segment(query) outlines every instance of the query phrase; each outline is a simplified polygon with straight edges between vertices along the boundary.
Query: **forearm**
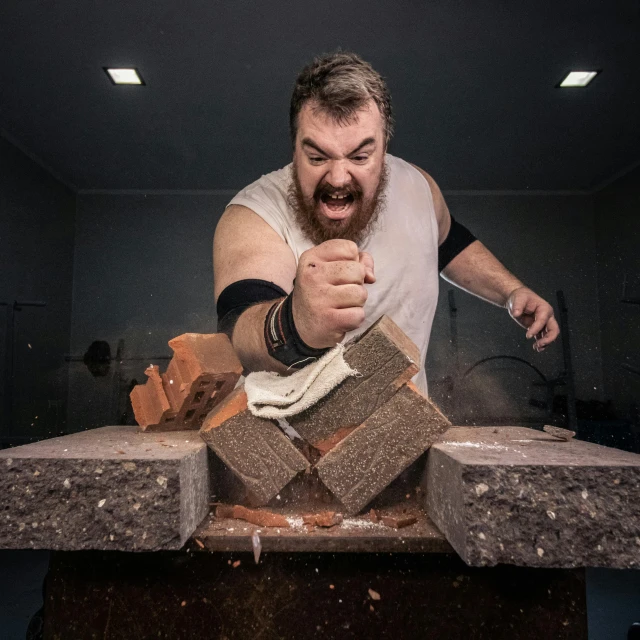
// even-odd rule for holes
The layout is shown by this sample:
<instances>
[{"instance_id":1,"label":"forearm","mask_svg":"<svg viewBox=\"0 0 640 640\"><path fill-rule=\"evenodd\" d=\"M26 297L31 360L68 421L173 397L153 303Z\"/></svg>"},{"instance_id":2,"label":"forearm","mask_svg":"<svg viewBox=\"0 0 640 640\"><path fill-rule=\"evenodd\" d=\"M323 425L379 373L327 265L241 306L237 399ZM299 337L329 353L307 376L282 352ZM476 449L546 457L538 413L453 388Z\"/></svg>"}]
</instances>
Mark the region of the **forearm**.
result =
<instances>
[{"instance_id":1,"label":"forearm","mask_svg":"<svg viewBox=\"0 0 640 640\"><path fill-rule=\"evenodd\" d=\"M443 278L460 288L488 302L504 307L511 293L524 284L509 272L481 242L475 241L466 248L453 259L442 272Z\"/></svg>"},{"instance_id":2,"label":"forearm","mask_svg":"<svg viewBox=\"0 0 640 640\"><path fill-rule=\"evenodd\" d=\"M245 370L250 371L273 371L281 373L287 373L287 367L269 355L264 341L264 326L266 314L277 301L277 299L249 307L238 319L233 330L232 344Z\"/></svg>"}]
</instances>

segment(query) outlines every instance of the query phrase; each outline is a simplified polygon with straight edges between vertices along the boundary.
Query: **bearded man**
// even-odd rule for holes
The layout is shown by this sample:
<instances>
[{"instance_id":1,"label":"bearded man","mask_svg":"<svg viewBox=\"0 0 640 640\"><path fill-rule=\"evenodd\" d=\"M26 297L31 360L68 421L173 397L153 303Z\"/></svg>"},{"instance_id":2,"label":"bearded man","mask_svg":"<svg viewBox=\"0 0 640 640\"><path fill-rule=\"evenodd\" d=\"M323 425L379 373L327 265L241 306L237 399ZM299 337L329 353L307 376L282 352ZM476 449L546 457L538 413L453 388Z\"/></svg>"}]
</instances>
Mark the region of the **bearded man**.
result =
<instances>
[{"instance_id":1,"label":"bearded man","mask_svg":"<svg viewBox=\"0 0 640 640\"><path fill-rule=\"evenodd\" d=\"M534 348L541 351L560 333L551 306L508 271L469 231L452 218L438 186L427 172L386 152L394 128L390 96L383 78L357 55L342 52L315 59L298 77L291 100L290 119L293 160L287 167L266 175L238 193L229 204L217 227L214 240L214 270L219 330L228 333L245 369L285 372L307 365L338 343L361 333L385 313L421 348L422 368L413 381L426 393L425 359L438 295L438 274L464 290L506 309L535 341Z\"/></svg>"}]
</instances>

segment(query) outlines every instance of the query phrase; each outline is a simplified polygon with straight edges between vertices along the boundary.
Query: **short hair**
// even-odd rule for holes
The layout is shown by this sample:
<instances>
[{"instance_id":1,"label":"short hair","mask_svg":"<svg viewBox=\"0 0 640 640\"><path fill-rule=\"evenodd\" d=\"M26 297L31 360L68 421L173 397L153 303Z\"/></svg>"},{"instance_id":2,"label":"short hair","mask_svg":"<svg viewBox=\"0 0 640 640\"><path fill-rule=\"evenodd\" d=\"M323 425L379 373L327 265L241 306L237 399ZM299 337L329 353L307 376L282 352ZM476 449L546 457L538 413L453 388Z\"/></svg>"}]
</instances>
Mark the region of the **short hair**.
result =
<instances>
[{"instance_id":1,"label":"short hair","mask_svg":"<svg viewBox=\"0 0 640 640\"><path fill-rule=\"evenodd\" d=\"M386 146L393 135L393 118L390 92L382 76L368 63L355 53L338 51L338 52L317 57L301 71L296 81L290 103L290 130L291 140L294 147L298 128L298 116L305 103L312 101L317 103L319 109L340 123L347 123L355 117L357 111L363 108L369 100L374 100L383 118Z\"/></svg>"}]
</instances>

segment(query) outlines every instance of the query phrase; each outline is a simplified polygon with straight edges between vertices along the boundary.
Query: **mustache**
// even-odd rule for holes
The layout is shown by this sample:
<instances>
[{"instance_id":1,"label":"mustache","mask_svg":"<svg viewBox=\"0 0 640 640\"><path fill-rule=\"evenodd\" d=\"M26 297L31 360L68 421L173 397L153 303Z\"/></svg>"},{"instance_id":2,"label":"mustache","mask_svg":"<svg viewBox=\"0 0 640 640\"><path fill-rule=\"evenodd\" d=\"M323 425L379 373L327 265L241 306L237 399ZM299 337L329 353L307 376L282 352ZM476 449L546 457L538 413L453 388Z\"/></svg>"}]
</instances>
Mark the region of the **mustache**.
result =
<instances>
[{"instance_id":1,"label":"mustache","mask_svg":"<svg viewBox=\"0 0 640 640\"><path fill-rule=\"evenodd\" d=\"M344 194L351 195L355 200L363 198L363 191L359 184L354 182L339 188L335 187L326 183L321 184L317 186L312 197L315 201L319 201L324 196L330 196L334 194Z\"/></svg>"}]
</instances>

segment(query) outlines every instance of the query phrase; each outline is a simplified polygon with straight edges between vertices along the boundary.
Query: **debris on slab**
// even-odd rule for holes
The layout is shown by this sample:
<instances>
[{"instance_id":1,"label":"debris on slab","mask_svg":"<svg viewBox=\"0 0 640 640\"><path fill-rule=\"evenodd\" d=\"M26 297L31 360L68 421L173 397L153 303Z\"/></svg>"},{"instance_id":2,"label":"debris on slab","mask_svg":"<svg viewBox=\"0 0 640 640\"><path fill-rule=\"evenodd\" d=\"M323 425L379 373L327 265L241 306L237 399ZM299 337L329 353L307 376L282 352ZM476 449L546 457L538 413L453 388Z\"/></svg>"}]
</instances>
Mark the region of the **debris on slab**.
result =
<instances>
[{"instance_id":1,"label":"debris on slab","mask_svg":"<svg viewBox=\"0 0 640 640\"><path fill-rule=\"evenodd\" d=\"M368 588L368 593L372 600L377 601L381 600L381 595L376 591L370 588L369 590Z\"/></svg>"},{"instance_id":2,"label":"debris on slab","mask_svg":"<svg viewBox=\"0 0 640 640\"><path fill-rule=\"evenodd\" d=\"M549 425L544 425L543 431L563 441L568 441L572 439L577 433L574 431Z\"/></svg>"},{"instance_id":3,"label":"debris on slab","mask_svg":"<svg viewBox=\"0 0 640 640\"><path fill-rule=\"evenodd\" d=\"M218 505L216 508L216 518L232 518L244 520L256 525L266 527L282 527L286 528L290 526L288 520L282 515L267 511L249 509L240 505L230 506L232 505Z\"/></svg>"},{"instance_id":4,"label":"debris on slab","mask_svg":"<svg viewBox=\"0 0 640 640\"><path fill-rule=\"evenodd\" d=\"M416 523L418 517L410 515L404 515L402 516L383 516L379 519L384 525L398 529L406 527Z\"/></svg>"},{"instance_id":5,"label":"debris on slab","mask_svg":"<svg viewBox=\"0 0 640 640\"><path fill-rule=\"evenodd\" d=\"M343 519L342 514L331 511L324 512L321 512L317 514L304 515L302 518L305 525L309 525L329 528L342 523Z\"/></svg>"}]
</instances>

